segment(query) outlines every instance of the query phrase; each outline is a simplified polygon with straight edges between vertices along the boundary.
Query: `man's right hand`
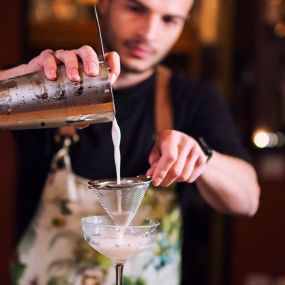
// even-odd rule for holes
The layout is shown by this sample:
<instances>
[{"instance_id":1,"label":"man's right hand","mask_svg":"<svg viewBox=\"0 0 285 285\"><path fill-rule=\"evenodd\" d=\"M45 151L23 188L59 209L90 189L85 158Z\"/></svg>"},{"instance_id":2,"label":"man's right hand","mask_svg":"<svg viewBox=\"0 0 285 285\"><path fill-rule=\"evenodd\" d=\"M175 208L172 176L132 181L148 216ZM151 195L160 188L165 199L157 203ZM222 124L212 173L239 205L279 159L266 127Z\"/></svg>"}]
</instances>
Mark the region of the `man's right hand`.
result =
<instances>
[{"instance_id":1,"label":"man's right hand","mask_svg":"<svg viewBox=\"0 0 285 285\"><path fill-rule=\"evenodd\" d=\"M56 80L57 76L57 65L61 63L65 64L67 77L72 81L80 81L79 70L79 58L83 63L83 67L86 74L90 76L94 76L98 75L99 71L99 65L98 58L94 50L89 46L85 45L78 49L74 50L58 50L54 51L50 49L45 50L36 57L31 60L28 64L23 64L9 70L6 70L1 73L1 79L4 79L38 71L43 69L47 78L51 80ZM110 69L110 79L112 84L115 82L120 72L120 62L119 55L115 52L110 52L105 54L106 60L108 65Z\"/></svg>"}]
</instances>

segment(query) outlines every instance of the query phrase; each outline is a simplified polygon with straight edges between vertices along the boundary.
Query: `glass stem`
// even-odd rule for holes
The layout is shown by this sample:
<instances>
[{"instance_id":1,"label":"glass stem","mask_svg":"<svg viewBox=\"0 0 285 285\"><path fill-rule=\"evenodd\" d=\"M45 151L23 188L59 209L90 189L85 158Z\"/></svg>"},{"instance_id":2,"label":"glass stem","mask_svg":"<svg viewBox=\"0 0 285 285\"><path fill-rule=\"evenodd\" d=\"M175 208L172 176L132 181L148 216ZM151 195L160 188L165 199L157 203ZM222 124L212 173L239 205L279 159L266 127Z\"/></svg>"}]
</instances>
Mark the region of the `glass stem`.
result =
<instances>
[{"instance_id":1,"label":"glass stem","mask_svg":"<svg viewBox=\"0 0 285 285\"><path fill-rule=\"evenodd\" d=\"M116 267L116 285L122 285L123 271L124 265L122 264L116 264L115 269Z\"/></svg>"}]
</instances>

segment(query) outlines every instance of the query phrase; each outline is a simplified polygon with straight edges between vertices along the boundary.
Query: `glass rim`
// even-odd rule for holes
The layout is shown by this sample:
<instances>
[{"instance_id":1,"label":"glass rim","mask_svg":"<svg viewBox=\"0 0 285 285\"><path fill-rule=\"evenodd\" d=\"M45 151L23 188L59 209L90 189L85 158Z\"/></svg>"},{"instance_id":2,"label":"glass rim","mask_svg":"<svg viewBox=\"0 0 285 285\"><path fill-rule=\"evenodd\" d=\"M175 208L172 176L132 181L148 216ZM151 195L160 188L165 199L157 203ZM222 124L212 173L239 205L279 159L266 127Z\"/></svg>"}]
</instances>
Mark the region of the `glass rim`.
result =
<instances>
[{"instance_id":1,"label":"glass rim","mask_svg":"<svg viewBox=\"0 0 285 285\"><path fill-rule=\"evenodd\" d=\"M81 224L95 224L93 220L89 221L89 219L94 218L99 218L97 219L104 218L109 218L107 219L115 224L102 224L96 223L96 225L102 228L110 228L127 230L130 229L136 229L149 228L156 227L158 228L160 224L160 222L154 219L146 219L142 218L143 221L150 222L150 224L144 225L132 225L132 222L130 225L126 226L116 225L111 218L107 215L92 215L94 216L89 216L81 218Z\"/></svg>"},{"instance_id":2,"label":"glass rim","mask_svg":"<svg viewBox=\"0 0 285 285\"><path fill-rule=\"evenodd\" d=\"M139 186L143 186L147 185L151 182L151 178L150 176L142 175L137 175L139 176L129 177L122 177L121 180L121 184L117 184L117 180L116 178L108 179L103 179L91 180L88 182L89 188L88 186L89 189L108 190L128 190L133 188L134 187Z\"/></svg>"}]
</instances>

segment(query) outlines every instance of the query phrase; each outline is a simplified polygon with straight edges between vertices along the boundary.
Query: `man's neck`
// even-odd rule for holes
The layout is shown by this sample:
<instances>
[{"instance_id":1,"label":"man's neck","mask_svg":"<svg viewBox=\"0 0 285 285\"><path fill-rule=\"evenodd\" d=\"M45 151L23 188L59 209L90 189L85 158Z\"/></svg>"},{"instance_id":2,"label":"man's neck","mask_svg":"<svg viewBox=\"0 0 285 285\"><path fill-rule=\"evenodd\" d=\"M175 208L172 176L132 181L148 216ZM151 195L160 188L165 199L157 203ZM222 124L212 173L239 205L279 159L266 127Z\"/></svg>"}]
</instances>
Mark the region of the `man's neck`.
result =
<instances>
[{"instance_id":1,"label":"man's neck","mask_svg":"<svg viewBox=\"0 0 285 285\"><path fill-rule=\"evenodd\" d=\"M136 85L140 83L146 79L153 74L154 70L155 69L151 69L142 73L134 73L122 71L121 72L117 80L113 85L114 89L118 89L127 88Z\"/></svg>"}]
</instances>

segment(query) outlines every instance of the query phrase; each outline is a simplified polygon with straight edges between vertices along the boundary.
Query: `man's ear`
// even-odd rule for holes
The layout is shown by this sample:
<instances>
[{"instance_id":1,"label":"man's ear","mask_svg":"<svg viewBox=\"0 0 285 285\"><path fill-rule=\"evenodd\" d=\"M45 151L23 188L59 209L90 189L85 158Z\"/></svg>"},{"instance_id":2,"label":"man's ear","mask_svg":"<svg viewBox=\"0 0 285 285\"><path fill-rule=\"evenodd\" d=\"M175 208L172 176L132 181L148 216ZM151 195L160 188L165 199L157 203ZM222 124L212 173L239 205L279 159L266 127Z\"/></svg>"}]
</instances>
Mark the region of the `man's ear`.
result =
<instances>
[{"instance_id":1,"label":"man's ear","mask_svg":"<svg viewBox=\"0 0 285 285\"><path fill-rule=\"evenodd\" d=\"M98 0L98 1L96 5L98 9L99 15L100 15L104 16L106 12L109 5L110 0Z\"/></svg>"}]
</instances>

